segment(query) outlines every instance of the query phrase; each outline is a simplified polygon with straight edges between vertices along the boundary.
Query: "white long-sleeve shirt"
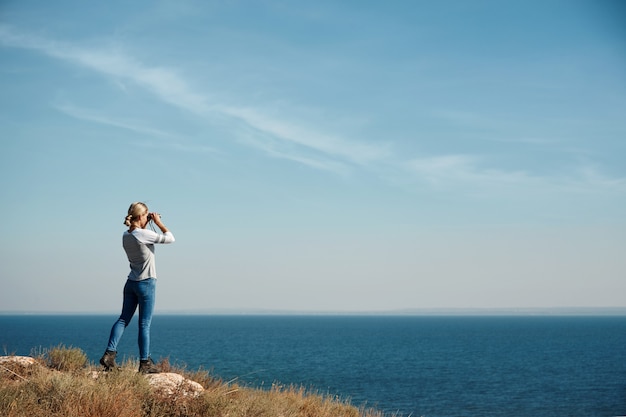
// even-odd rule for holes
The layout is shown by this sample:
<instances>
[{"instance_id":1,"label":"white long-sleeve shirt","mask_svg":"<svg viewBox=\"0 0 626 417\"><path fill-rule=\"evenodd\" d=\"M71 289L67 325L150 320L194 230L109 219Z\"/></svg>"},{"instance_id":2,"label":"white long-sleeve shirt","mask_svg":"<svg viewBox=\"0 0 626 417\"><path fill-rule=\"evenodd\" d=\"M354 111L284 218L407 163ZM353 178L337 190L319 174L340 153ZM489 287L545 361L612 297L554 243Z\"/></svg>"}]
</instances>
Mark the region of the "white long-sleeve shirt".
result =
<instances>
[{"instance_id":1,"label":"white long-sleeve shirt","mask_svg":"<svg viewBox=\"0 0 626 417\"><path fill-rule=\"evenodd\" d=\"M130 263L130 272L128 276L128 280L138 281L150 278L157 278L156 271L154 251L154 244L165 244L172 243L176 240L171 232L160 234L148 229L135 228L132 232L125 231L123 235L123 245Z\"/></svg>"}]
</instances>

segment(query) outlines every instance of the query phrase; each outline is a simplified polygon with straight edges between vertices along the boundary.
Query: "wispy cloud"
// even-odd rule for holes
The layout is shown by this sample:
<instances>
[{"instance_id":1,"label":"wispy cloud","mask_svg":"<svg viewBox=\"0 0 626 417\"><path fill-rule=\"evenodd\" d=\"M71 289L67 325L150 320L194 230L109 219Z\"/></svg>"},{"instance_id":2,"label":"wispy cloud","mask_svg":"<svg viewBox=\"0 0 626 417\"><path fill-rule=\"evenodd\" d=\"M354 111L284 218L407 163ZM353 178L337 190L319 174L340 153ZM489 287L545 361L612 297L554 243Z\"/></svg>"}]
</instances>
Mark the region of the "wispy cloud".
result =
<instances>
[{"instance_id":1,"label":"wispy cloud","mask_svg":"<svg viewBox=\"0 0 626 417\"><path fill-rule=\"evenodd\" d=\"M325 158L312 158L302 154L293 151L287 152L282 151L276 147L272 146L271 142L263 141L253 138L248 138L247 143L251 146L260 149L271 157L289 160L320 170L331 172L343 176L347 176L351 170L349 166L341 162Z\"/></svg>"},{"instance_id":2,"label":"wispy cloud","mask_svg":"<svg viewBox=\"0 0 626 417\"><path fill-rule=\"evenodd\" d=\"M133 82L145 88L166 102L181 108L197 113L207 112L208 108L204 96L198 94L188 87L185 81L172 70L165 68L147 66L124 54L114 50L102 50L79 47L69 43L65 43L15 32L5 25L0 25L0 42L8 46L36 50L51 57L67 61L93 70L104 75L125 79Z\"/></svg>"},{"instance_id":3,"label":"wispy cloud","mask_svg":"<svg viewBox=\"0 0 626 417\"><path fill-rule=\"evenodd\" d=\"M168 132L150 127L147 127L132 121L112 118L99 112L66 104L61 105L54 105L55 108L65 114L76 119L92 122L105 125L112 126L132 131L137 133L166 138L174 138L178 136Z\"/></svg>"},{"instance_id":4,"label":"wispy cloud","mask_svg":"<svg viewBox=\"0 0 626 417\"><path fill-rule=\"evenodd\" d=\"M497 191L511 194L520 193L526 196L530 193L558 193L562 192L575 193L602 193L609 192L622 193L626 192L626 178L620 177L611 177L601 172L598 168L587 165L567 174L539 175L523 170L516 171L492 168L479 156L455 154L455 155L430 156L414 158L404 163L407 173L417 181L424 182L441 189L463 189L469 192L478 191Z\"/></svg>"},{"instance_id":5,"label":"wispy cloud","mask_svg":"<svg viewBox=\"0 0 626 417\"><path fill-rule=\"evenodd\" d=\"M208 152L215 153L219 151L214 148L209 146L191 143L183 138L178 134L146 126L138 122L119 118L115 118L90 109L81 108L66 104L61 105L56 105L55 108L65 114L76 119L87 121L108 126L111 126L126 130L153 138L162 138L163 140L159 142L143 140L139 140L133 141L137 146L155 148L161 148L184 152Z\"/></svg>"},{"instance_id":6,"label":"wispy cloud","mask_svg":"<svg viewBox=\"0 0 626 417\"><path fill-rule=\"evenodd\" d=\"M210 104L205 95L197 93L174 69L148 66L116 50L90 49L69 44L17 33L6 26L0 25L0 42L8 46L36 50L49 56L91 69L103 75L113 77L115 82L119 84L121 80L133 82L156 96L166 103L200 116L214 115L229 118L237 123L242 123L262 134L251 141L249 136L244 142L264 151L271 156L283 158L298 162L314 168L339 172L345 172L345 164L331 160L337 158L350 163L363 164L383 158L389 154L385 146L365 144L322 134L282 120L264 115L261 111L254 109ZM97 122L149 133L145 128L133 126L125 122L115 121L67 107L60 109L73 116ZM274 144L263 143L262 136L271 137ZM162 137L164 132L152 131ZM299 149L291 149L295 144ZM310 154L304 155L308 150Z\"/></svg>"},{"instance_id":7,"label":"wispy cloud","mask_svg":"<svg viewBox=\"0 0 626 417\"><path fill-rule=\"evenodd\" d=\"M449 110L441 110L432 111L431 116L453 126L460 127L470 130L478 129L482 131L492 132L489 134L483 134L474 138L484 141L507 143L515 143L533 145L554 145L561 142L560 138L536 136L532 136L525 134L513 135L509 132L519 131L519 122L508 120L502 116L496 118L492 115L487 115L476 112L469 111Z\"/></svg>"},{"instance_id":8,"label":"wispy cloud","mask_svg":"<svg viewBox=\"0 0 626 417\"><path fill-rule=\"evenodd\" d=\"M474 156L466 155L444 155L442 156L435 156L415 158L408 161L406 165L409 171L416 175L423 180L435 185L467 185L471 184L494 185L512 185L536 181L537 179L522 171L507 171L481 168L479 158Z\"/></svg>"},{"instance_id":9,"label":"wispy cloud","mask_svg":"<svg viewBox=\"0 0 626 417\"><path fill-rule=\"evenodd\" d=\"M610 190L626 192L626 178L622 177L612 177L607 175L595 166L587 164L579 168L577 177L581 179L577 183L578 185L587 189L591 187L597 190Z\"/></svg>"},{"instance_id":10,"label":"wispy cloud","mask_svg":"<svg viewBox=\"0 0 626 417\"><path fill-rule=\"evenodd\" d=\"M254 109L249 108L219 107L221 112L237 118L253 128L293 145L297 145L348 161L359 164L365 164L386 159L391 155L387 146L376 144L366 144L327 134L323 134L315 130L267 116Z\"/></svg>"},{"instance_id":11,"label":"wispy cloud","mask_svg":"<svg viewBox=\"0 0 626 417\"><path fill-rule=\"evenodd\" d=\"M277 116L277 111L237 104L223 104L206 92L193 86L175 68L147 65L115 48L91 48L20 33L5 25L0 25L0 45L31 50L89 69L111 79L117 86L136 85L168 104L204 120L221 120L239 132L239 143L260 150L270 157L284 159L313 168L344 175L354 169L365 169L380 173L388 167L393 171L400 169L414 180L436 186L467 186L489 188L548 186L563 189L585 188L592 189L599 187L624 191L626 184L625 178L613 178L600 174L601 170L584 168L567 176L539 176L528 171L499 169L475 155L457 154L429 155L414 157L396 154L388 141L373 143L324 132L323 128L291 118L288 113ZM171 139L171 146L192 151L198 148L175 139L176 135L131 121L101 115L95 111L64 105L57 108L70 116L158 137ZM458 124L506 130L488 117L470 112L440 111L433 116ZM501 140L540 144L550 143L549 139L533 137Z\"/></svg>"}]
</instances>

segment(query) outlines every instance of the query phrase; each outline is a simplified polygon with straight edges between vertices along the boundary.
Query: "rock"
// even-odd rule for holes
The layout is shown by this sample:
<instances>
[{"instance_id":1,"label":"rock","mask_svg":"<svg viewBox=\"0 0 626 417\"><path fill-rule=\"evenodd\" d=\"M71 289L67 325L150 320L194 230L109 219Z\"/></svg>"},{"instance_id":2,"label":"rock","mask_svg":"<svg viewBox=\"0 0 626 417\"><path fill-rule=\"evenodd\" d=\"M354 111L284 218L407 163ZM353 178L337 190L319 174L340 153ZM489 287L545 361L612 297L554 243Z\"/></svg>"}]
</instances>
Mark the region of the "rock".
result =
<instances>
[{"instance_id":1,"label":"rock","mask_svg":"<svg viewBox=\"0 0 626 417\"><path fill-rule=\"evenodd\" d=\"M34 358L22 356L0 356L0 378L6 378L9 380L20 380L27 381L27 378L39 364Z\"/></svg>"},{"instance_id":2,"label":"rock","mask_svg":"<svg viewBox=\"0 0 626 417\"><path fill-rule=\"evenodd\" d=\"M103 371L102 371L93 370L88 372L88 376L89 374L94 380L99 378L99 377Z\"/></svg>"},{"instance_id":3,"label":"rock","mask_svg":"<svg viewBox=\"0 0 626 417\"><path fill-rule=\"evenodd\" d=\"M0 356L0 364L15 364L26 367L36 365L37 361L32 357L20 356Z\"/></svg>"},{"instance_id":4,"label":"rock","mask_svg":"<svg viewBox=\"0 0 626 417\"><path fill-rule=\"evenodd\" d=\"M156 374L147 374L145 375L149 382L156 392L166 395L198 396L204 389L202 385L194 381L188 380L181 375L176 373L158 373Z\"/></svg>"}]
</instances>

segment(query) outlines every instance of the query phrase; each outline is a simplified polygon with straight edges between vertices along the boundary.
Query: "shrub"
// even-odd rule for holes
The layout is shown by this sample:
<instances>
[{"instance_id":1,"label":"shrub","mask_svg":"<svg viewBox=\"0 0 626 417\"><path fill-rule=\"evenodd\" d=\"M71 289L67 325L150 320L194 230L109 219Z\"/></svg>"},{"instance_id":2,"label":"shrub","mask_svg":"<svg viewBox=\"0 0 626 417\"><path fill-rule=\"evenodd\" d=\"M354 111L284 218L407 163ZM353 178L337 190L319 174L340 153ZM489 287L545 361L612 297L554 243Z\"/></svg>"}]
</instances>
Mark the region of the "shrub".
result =
<instances>
[{"instance_id":1,"label":"shrub","mask_svg":"<svg viewBox=\"0 0 626 417\"><path fill-rule=\"evenodd\" d=\"M84 369L88 362L87 355L79 348L66 347L62 345L52 348L45 354L47 366L60 371L73 372Z\"/></svg>"}]
</instances>

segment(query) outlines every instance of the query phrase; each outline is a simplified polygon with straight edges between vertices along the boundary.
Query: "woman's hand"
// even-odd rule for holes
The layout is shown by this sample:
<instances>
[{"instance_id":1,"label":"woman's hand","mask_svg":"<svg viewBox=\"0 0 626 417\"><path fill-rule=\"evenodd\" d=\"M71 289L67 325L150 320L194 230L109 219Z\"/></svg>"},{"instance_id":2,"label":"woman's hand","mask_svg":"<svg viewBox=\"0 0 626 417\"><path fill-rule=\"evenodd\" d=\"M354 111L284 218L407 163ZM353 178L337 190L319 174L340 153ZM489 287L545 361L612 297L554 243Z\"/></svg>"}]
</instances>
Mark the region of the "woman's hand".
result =
<instances>
[{"instance_id":1,"label":"woman's hand","mask_svg":"<svg viewBox=\"0 0 626 417\"><path fill-rule=\"evenodd\" d=\"M163 233L166 233L168 230L166 226L162 223L159 213L150 213L150 217L152 221L156 224Z\"/></svg>"}]
</instances>

